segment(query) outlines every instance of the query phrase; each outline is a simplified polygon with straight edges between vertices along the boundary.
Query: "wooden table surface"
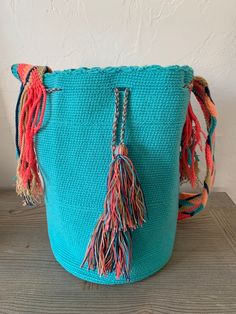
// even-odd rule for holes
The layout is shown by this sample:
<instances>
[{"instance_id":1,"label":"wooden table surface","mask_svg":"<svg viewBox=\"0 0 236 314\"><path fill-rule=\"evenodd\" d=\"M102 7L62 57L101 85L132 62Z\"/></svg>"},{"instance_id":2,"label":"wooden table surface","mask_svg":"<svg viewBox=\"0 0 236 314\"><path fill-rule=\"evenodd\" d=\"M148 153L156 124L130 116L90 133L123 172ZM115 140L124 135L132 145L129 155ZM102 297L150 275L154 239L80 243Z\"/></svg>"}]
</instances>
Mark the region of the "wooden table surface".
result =
<instances>
[{"instance_id":1,"label":"wooden table surface","mask_svg":"<svg viewBox=\"0 0 236 314\"><path fill-rule=\"evenodd\" d=\"M207 210L192 219L178 224L176 243L172 259L162 271L143 281L135 284L122 286L101 286L85 282L74 277L64 270L55 260L50 249L47 232L44 208L28 209L21 206L21 200L15 196L14 191L1 191L0 196L0 313L53 313L57 314L66 313L101 313L105 314L128 313L219 313L236 313L236 207L226 193L212 193L210 199Z\"/></svg>"}]
</instances>

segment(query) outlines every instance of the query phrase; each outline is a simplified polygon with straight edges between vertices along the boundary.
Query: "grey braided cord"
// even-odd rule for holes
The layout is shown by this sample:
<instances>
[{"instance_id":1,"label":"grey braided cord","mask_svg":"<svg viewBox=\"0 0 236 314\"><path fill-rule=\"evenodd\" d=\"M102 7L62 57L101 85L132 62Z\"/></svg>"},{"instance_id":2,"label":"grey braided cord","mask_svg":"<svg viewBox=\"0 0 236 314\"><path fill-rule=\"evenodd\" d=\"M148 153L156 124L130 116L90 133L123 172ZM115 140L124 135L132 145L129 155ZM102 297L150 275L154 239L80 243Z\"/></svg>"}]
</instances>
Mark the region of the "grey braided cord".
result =
<instances>
[{"instance_id":1,"label":"grey braided cord","mask_svg":"<svg viewBox=\"0 0 236 314\"><path fill-rule=\"evenodd\" d=\"M117 137L117 133L119 114L119 105L120 99L119 95L120 91L119 88L115 88L114 90L115 94L115 109L113 122L112 133L112 142L111 144L113 156L115 153ZM123 144L124 146L124 139L126 122L127 110L128 101L129 93L129 89L127 88L125 88L123 103L122 114L121 128L120 135L120 143L118 144Z\"/></svg>"},{"instance_id":2,"label":"grey braided cord","mask_svg":"<svg viewBox=\"0 0 236 314\"><path fill-rule=\"evenodd\" d=\"M126 123L127 109L129 93L129 89L127 88L126 87L125 91L123 103L123 107L122 120L120 136L120 144L124 144L124 142L125 129Z\"/></svg>"},{"instance_id":3,"label":"grey braided cord","mask_svg":"<svg viewBox=\"0 0 236 314\"><path fill-rule=\"evenodd\" d=\"M113 122L112 133L112 141L111 145L112 149L112 153L114 154L116 148L117 130L118 121L119 115L119 92L118 88L116 88L114 89L115 95L115 109Z\"/></svg>"}]
</instances>

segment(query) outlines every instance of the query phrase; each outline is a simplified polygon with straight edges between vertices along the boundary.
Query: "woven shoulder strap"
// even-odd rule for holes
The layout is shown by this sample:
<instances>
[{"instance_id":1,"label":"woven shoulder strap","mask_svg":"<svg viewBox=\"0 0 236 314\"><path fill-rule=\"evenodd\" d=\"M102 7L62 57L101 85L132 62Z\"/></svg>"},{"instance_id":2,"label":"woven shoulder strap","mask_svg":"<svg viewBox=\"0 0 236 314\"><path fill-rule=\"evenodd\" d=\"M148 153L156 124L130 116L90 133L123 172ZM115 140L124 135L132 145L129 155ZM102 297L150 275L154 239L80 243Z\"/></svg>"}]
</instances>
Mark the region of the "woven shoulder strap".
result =
<instances>
[{"instance_id":1,"label":"woven shoulder strap","mask_svg":"<svg viewBox=\"0 0 236 314\"><path fill-rule=\"evenodd\" d=\"M194 77L190 89L195 96L203 112L206 124L207 134L203 132L197 119L193 111L190 103L189 103L186 120L183 130L181 145L180 160L180 177L181 181L189 181L194 188L196 184L198 173L198 162L199 160L195 150L198 145L202 151L201 140L201 135L204 135L205 141L205 149L206 173L201 193L180 193L179 200L179 206L178 221L192 216L198 213L204 209L206 205L210 191L211 191L214 183L215 175L215 160L214 156L215 146L215 132L218 114L214 103L211 96L207 81L201 77Z\"/></svg>"},{"instance_id":2,"label":"woven shoulder strap","mask_svg":"<svg viewBox=\"0 0 236 314\"><path fill-rule=\"evenodd\" d=\"M16 190L18 195L22 196L24 200L23 204L32 206L38 203L43 193L43 189L36 156L34 144L34 138L42 125L46 102L46 90L43 81L43 76L45 72L50 72L51 70L45 66L34 66L26 64L17 64L12 66L12 72L22 83L16 107L15 121L16 125L16 148L18 157L18 161L16 179Z\"/></svg>"}]
</instances>

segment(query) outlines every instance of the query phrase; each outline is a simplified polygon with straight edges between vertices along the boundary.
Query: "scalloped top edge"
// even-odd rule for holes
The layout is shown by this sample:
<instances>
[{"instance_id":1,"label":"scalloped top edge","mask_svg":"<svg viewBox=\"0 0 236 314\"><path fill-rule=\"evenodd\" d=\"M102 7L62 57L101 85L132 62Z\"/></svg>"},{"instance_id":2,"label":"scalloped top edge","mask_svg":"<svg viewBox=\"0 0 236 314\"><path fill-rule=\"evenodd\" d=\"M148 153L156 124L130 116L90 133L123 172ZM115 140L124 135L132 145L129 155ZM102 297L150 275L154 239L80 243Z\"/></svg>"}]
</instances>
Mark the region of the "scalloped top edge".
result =
<instances>
[{"instance_id":1,"label":"scalloped top edge","mask_svg":"<svg viewBox=\"0 0 236 314\"><path fill-rule=\"evenodd\" d=\"M130 66L126 65L122 65L120 66L115 66L97 67L99 66L93 67L84 67L74 68L62 70L57 70L53 71L50 73L46 73L45 76L46 77L63 74L69 74L74 73L72 74L89 73L87 74L96 73L110 73L125 72L140 71L151 70L172 71L182 71L193 74L193 69L189 66L185 65L181 66L182 65L172 65L168 66L154 65L145 65L141 66L131 65Z\"/></svg>"}]
</instances>

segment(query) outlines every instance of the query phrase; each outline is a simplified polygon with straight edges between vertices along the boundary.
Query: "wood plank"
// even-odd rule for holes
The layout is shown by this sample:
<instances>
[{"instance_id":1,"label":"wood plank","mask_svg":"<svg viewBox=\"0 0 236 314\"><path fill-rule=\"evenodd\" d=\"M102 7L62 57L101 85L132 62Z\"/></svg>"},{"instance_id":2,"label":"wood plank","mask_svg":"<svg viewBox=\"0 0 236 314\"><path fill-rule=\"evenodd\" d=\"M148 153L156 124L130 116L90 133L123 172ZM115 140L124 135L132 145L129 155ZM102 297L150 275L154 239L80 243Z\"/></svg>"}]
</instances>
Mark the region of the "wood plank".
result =
<instances>
[{"instance_id":1,"label":"wood plank","mask_svg":"<svg viewBox=\"0 0 236 314\"><path fill-rule=\"evenodd\" d=\"M122 286L101 286L85 282L74 277L64 270L55 260L52 254L48 240L45 212L44 207L33 209L22 208L20 199L16 197L14 191L0 191L0 313L51 313L55 314L68 313L99 313L108 314L115 313L164 313L236 313L236 207L226 193L212 193L207 210L192 219L179 223L173 257L166 267L162 271L143 281L135 284Z\"/></svg>"}]
</instances>

